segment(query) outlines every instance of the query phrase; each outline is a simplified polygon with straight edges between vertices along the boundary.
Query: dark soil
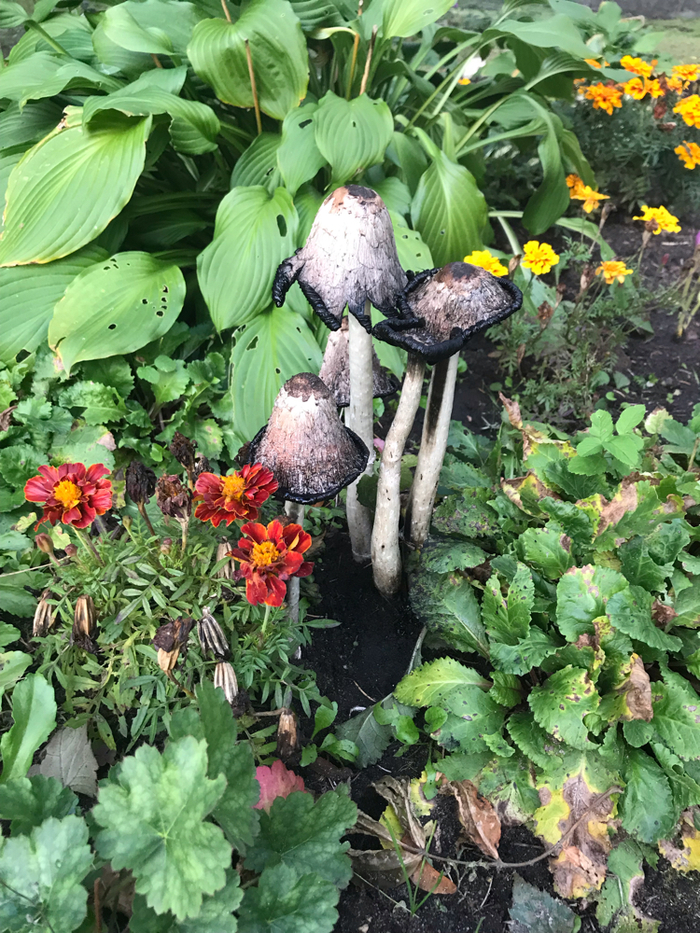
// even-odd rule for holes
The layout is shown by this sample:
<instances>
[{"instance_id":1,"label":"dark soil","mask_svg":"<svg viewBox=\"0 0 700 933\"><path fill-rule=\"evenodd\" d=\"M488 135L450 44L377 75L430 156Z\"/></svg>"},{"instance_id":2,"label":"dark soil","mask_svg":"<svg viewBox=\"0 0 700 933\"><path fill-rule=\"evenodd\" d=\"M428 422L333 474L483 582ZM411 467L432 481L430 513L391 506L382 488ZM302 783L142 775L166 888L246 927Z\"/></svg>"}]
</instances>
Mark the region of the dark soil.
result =
<instances>
[{"instance_id":1,"label":"dark soil","mask_svg":"<svg viewBox=\"0 0 700 933\"><path fill-rule=\"evenodd\" d=\"M315 578L324 597L318 612L341 623L338 627L317 632L312 646L305 651L304 662L316 672L320 691L339 702L338 723L390 693L408 668L420 627L403 596L390 601L382 599L373 587L371 569L354 563L346 534L332 531L316 567ZM448 871L459 890L451 896L432 895L412 918L405 885L384 891L354 882L341 895L337 933L507 933L514 871L487 867L469 868L455 866ZM696 933L700 908L700 887L695 876L682 876L660 858L658 870L647 869L644 887L637 895L636 906L645 915L661 922L660 933ZM348 782L356 805L377 819L386 805L372 785L388 772L398 778L419 776L425 761L425 748L417 745L408 756L396 757L397 745L391 747L377 764L364 769L305 769L306 784L314 790L326 790L342 779ZM434 852L466 861L488 861L477 848L459 843L459 828L452 800L443 800L440 818L441 835L434 843ZM543 853L543 845L523 826L506 826L503 831L499 852L504 862L527 861ZM554 895L547 859L517 870L526 881ZM594 907L578 903L571 905L581 919L581 933L600 933ZM354 848L368 847L367 837L351 837Z\"/></svg>"}]
</instances>

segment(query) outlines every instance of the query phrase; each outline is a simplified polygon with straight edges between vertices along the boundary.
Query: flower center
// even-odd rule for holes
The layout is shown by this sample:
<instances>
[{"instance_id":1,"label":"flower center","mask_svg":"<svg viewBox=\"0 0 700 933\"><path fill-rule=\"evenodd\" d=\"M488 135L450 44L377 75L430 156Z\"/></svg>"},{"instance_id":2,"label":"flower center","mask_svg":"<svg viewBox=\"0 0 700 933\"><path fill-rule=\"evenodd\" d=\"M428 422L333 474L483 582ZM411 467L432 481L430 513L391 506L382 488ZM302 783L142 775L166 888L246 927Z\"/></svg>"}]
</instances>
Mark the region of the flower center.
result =
<instances>
[{"instance_id":1,"label":"flower center","mask_svg":"<svg viewBox=\"0 0 700 933\"><path fill-rule=\"evenodd\" d=\"M269 566L278 560L279 556L279 552L272 542L266 541L259 544L254 545L252 551L252 561L256 566L261 567Z\"/></svg>"},{"instance_id":2,"label":"flower center","mask_svg":"<svg viewBox=\"0 0 700 933\"><path fill-rule=\"evenodd\" d=\"M73 508L80 502L82 495L81 489L75 484L68 480L64 480L55 485L53 494L56 500L63 506L64 510L69 510Z\"/></svg>"},{"instance_id":3,"label":"flower center","mask_svg":"<svg viewBox=\"0 0 700 933\"><path fill-rule=\"evenodd\" d=\"M222 478L222 493L225 498L240 501L245 491L246 486L246 482L244 478L235 474Z\"/></svg>"}]
</instances>

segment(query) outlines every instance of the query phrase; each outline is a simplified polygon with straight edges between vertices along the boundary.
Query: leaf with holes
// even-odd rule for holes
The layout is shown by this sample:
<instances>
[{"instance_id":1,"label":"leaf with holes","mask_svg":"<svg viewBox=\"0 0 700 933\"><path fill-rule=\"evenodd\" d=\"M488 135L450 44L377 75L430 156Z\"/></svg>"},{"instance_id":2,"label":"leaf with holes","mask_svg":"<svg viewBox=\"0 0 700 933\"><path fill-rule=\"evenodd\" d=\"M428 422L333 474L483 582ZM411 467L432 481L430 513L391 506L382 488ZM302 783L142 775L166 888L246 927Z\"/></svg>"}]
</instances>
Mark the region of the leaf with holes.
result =
<instances>
[{"instance_id":1,"label":"leaf with holes","mask_svg":"<svg viewBox=\"0 0 700 933\"><path fill-rule=\"evenodd\" d=\"M4 219L5 226L0 245L0 266L22 265L33 262L46 263L73 253L94 239L121 210L130 199L136 183L144 167L147 139L151 124L150 118L135 120L112 112L91 129L81 125L58 129L29 150L13 170L8 181Z\"/></svg>"},{"instance_id":2,"label":"leaf with holes","mask_svg":"<svg viewBox=\"0 0 700 933\"><path fill-rule=\"evenodd\" d=\"M287 0L250 0L234 23L221 19L205 19L195 27L188 49L188 56L197 75L213 87L220 100L237 107L253 108L253 100L246 47L248 41L260 108L264 113L281 121L306 95L309 74L307 48L299 20Z\"/></svg>"},{"instance_id":3,"label":"leaf with holes","mask_svg":"<svg viewBox=\"0 0 700 933\"><path fill-rule=\"evenodd\" d=\"M220 331L249 322L265 308L269 306L272 282L278 266L295 248L298 219L290 194L283 188L278 188L270 196L263 186L235 187L221 202L218 208L213 242L198 256L197 264L199 283L216 329Z\"/></svg>"},{"instance_id":4,"label":"leaf with holes","mask_svg":"<svg viewBox=\"0 0 700 933\"><path fill-rule=\"evenodd\" d=\"M126 252L116 254L104 263L93 265L73 281L56 307L49 329L49 344L60 356L67 372L79 361L101 359L135 351L166 333L177 319L184 301L186 288L184 278L178 266L144 252Z\"/></svg>"},{"instance_id":5,"label":"leaf with holes","mask_svg":"<svg viewBox=\"0 0 700 933\"><path fill-rule=\"evenodd\" d=\"M234 400L234 430L244 439L251 439L268 418L279 389L293 375L300 372L318 372L322 359L321 351L304 319L285 308L274 308L258 317L236 333L236 343L231 356L234 370L233 375L232 396Z\"/></svg>"},{"instance_id":6,"label":"leaf with holes","mask_svg":"<svg viewBox=\"0 0 700 933\"><path fill-rule=\"evenodd\" d=\"M277 151L277 163L286 186L293 195L304 182L311 180L327 162L320 152L315 140L315 121L318 105L313 102L308 102L301 107L290 112L285 118L282 128L281 142Z\"/></svg>"},{"instance_id":7,"label":"leaf with holes","mask_svg":"<svg viewBox=\"0 0 700 933\"><path fill-rule=\"evenodd\" d=\"M553 674L540 686L533 689L527 699L538 724L557 738L576 748L583 749L590 747L587 729L583 722L584 715L597 709L599 702L599 696L587 672L582 669L568 666Z\"/></svg>"},{"instance_id":8,"label":"leaf with holes","mask_svg":"<svg viewBox=\"0 0 700 933\"><path fill-rule=\"evenodd\" d=\"M372 99L365 94L348 101L328 91L320 101L314 116L315 140L319 151L332 168L331 187L347 182L360 171L382 161L393 134L393 121L390 110L385 101Z\"/></svg>"}]
</instances>

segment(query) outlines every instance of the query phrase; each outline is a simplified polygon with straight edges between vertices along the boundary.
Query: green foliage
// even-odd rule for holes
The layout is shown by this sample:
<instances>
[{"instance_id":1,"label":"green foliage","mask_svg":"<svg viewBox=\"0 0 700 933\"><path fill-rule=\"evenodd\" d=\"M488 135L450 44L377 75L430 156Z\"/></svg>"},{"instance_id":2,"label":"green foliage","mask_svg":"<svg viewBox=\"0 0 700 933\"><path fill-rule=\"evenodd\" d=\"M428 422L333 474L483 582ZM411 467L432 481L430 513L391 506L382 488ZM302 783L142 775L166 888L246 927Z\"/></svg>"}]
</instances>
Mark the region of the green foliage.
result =
<instances>
[{"instance_id":1,"label":"green foliage","mask_svg":"<svg viewBox=\"0 0 700 933\"><path fill-rule=\"evenodd\" d=\"M0 778L1 785L25 776L31 764L35 752L44 742L56 724L56 706L53 691L41 674L32 674L25 677L14 689L12 710L13 724L9 730L3 733L0 743L0 755L2 759L3 769Z\"/></svg>"}]
</instances>

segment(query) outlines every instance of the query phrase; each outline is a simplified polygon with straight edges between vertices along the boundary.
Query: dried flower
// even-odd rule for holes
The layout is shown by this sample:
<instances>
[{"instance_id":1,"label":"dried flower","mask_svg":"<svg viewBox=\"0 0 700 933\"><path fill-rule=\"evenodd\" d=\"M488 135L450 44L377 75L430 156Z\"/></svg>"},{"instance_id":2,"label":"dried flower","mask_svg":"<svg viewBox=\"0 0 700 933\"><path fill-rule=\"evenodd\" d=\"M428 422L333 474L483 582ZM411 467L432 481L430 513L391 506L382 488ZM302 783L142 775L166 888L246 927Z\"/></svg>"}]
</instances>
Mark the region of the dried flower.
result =
<instances>
[{"instance_id":1,"label":"dried flower","mask_svg":"<svg viewBox=\"0 0 700 933\"><path fill-rule=\"evenodd\" d=\"M495 276L500 277L504 276L508 274L508 269L501 263L499 259L491 254L489 250L476 250L464 258L464 262L480 267Z\"/></svg>"},{"instance_id":2,"label":"dried flower","mask_svg":"<svg viewBox=\"0 0 700 933\"><path fill-rule=\"evenodd\" d=\"M83 594L79 597L76 603L74 613L74 621L70 640L72 645L76 645L91 653L96 653L97 648L93 638L96 626L96 612L94 602L91 596Z\"/></svg>"},{"instance_id":3,"label":"dried flower","mask_svg":"<svg viewBox=\"0 0 700 933\"><path fill-rule=\"evenodd\" d=\"M167 555L171 552L172 548L173 540L171 537L166 537L162 539L160 547L160 552L165 555Z\"/></svg>"},{"instance_id":4,"label":"dried flower","mask_svg":"<svg viewBox=\"0 0 700 933\"><path fill-rule=\"evenodd\" d=\"M66 463L57 468L47 465L39 467L39 475L31 478L26 483L24 489L25 498L31 502L41 503L43 507L43 514L35 529L48 520L52 526L59 522L79 528L84 528L90 525L97 515L102 515L112 506L112 487L110 481L102 478L110 472L103 464L95 464L86 469L85 465L80 463Z\"/></svg>"},{"instance_id":5,"label":"dried flower","mask_svg":"<svg viewBox=\"0 0 700 933\"><path fill-rule=\"evenodd\" d=\"M291 710L284 708L279 716L277 733L276 737L277 741L277 754L279 758L286 761L295 751L298 743L297 734L296 718Z\"/></svg>"},{"instance_id":6,"label":"dried flower","mask_svg":"<svg viewBox=\"0 0 700 933\"><path fill-rule=\"evenodd\" d=\"M236 676L233 668L229 662L225 661L219 661L216 665L214 675L214 686L223 690L227 701L232 706L236 705L236 699L238 695L238 685Z\"/></svg>"},{"instance_id":7,"label":"dried flower","mask_svg":"<svg viewBox=\"0 0 700 933\"><path fill-rule=\"evenodd\" d=\"M548 273L553 266L559 262L559 256L554 251L552 247L548 244L532 240L524 244L524 257L522 261L522 267L530 269L536 275L540 275Z\"/></svg>"},{"instance_id":8,"label":"dried flower","mask_svg":"<svg viewBox=\"0 0 700 933\"><path fill-rule=\"evenodd\" d=\"M189 477L191 477L195 467L195 453L194 446L190 440L177 430L169 447L169 449L174 458L184 467Z\"/></svg>"},{"instance_id":9,"label":"dried flower","mask_svg":"<svg viewBox=\"0 0 700 933\"><path fill-rule=\"evenodd\" d=\"M154 472L137 460L133 460L126 469L126 491L129 497L136 504L139 511L146 524L151 535L155 535L154 529L144 507L156 490L156 477Z\"/></svg>"},{"instance_id":10,"label":"dried flower","mask_svg":"<svg viewBox=\"0 0 700 933\"><path fill-rule=\"evenodd\" d=\"M674 152L684 164L685 168L691 170L700 164L700 145L694 142L683 141L683 144L675 148Z\"/></svg>"},{"instance_id":11,"label":"dried flower","mask_svg":"<svg viewBox=\"0 0 700 933\"><path fill-rule=\"evenodd\" d=\"M680 114L687 125L700 129L700 96L694 94L683 99L674 107L673 112Z\"/></svg>"},{"instance_id":12,"label":"dried flower","mask_svg":"<svg viewBox=\"0 0 700 933\"><path fill-rule=\"evenodd\" d=\"M602 83L598 83L590 86L586 91L584 97L593 101L593 109L603 109L608 115L612 115L614 108L622 108L622 90L614 86L608 85Z\"/></svg>"},{"instance_id":13,"label":"dried flower","mask_svg":"<svg viewBox=\"0 0 700 933\"><path fill-rule=\"evenodd\" d=\"M38 601L34 616L33 622L32 633L33 637L44 637L54 624L53 607L47 602L50 592L47 588L42 594Z\"/></svg>"},{"instance_id":14,"label":"dried flower","mask_svg":"<svg viewBox=\"0 0 700 933\"><path fill-rule=\"evenodd\" d=\"M186 520L188 521L191 513L191 497L176 474L163 475L158 479L155 492L158 506L164 515L174 518L179 521Z\"/></svg>"},{"instance_id":15,"label":"dried flower","mask_svg":"<svg viewBox=\"0 0 700 933\"><path fill-rule=\"evenodd\" d=\"M596 276L603 275L605 279L606 284L611 285L616 281L620 284L624 284L625 276L633 274L633 270L626 267L624 261L605 261L600 264L595 272Z\"/></svg>"},{"instance_id":16,"label":"dried flower","mask_svg":"<svg viewBox=\"0 0 700 933\"><path fill-rule=\"evenodd\" d=\"M157 630L152 643L158 650L158 666L169 676L175 666L182 648L184 648L194 623L190 617L180 617L175 620L161 625Z\"/></svg>"},{"instance_id":17,"label":"dried flower","mask_svg":"<svg viewBox=\"0 0 700 933\"><path fill-rule=\"evenodd\" d=\"M170 675L176 664L180 653L180 648L177 647L170 651L159 648L157 654L157 661L158 665L163 672Z\"/></svg>"},{"instance_id":18,"label":"dried flower","mask_svg":"<svg viewBox=\"0 0 700 933\"><path fill-rule=\"evenodd\" d=\"M246 465L239 471L227 476L205 473L198 477L195 488L198 504L195 510L195 517L203 521L210 521L216 528L224 521L228 527L234 520L247 519L255 520L258 516L258 509L279 487L270 470L258 463L252 465Z\"/></svg>"},{"instance_id":19,"label":"dried flower","mask_svg":"<svg viewBox=\"0 0 700 933\"><path fill-rule=\"evenodd\" d=\"M246 537L239 540L238 547L232 551L233 558L241 563L241 572L246 581L246 598L253 606L262 603L275 607L281 606L286 592L286 581L291 577L303 577L312 573L313 565L303 560L303 555L311 545L311 536L297 524L290 524L285 527L277 520L273 520L267 527L259 523L246 523L241 530Z\"/></svg>"},{"instance_id":20,"label":"dried flower","mask_svg":"<svg viewBox=\"0 0 700 933\"><path fill-rule=\"evenodd\" d=\"M229 649L229 645L219 624L209 611L204 609L202 618L197 624L197 633L203 653L210 653L219 660L223 659L227 656Z\"/></svg>"},{"instance_id":21,"label":"dried flower","mask_svg":"<svg viewBox=\"0 0 700 933\"><path fill-rule=\"evenodd\" d=\"M673 215L664 207L651 208L646 205L642 205L643 214L632 219L637 220L641 220L647 224L647 230L657 235L663 231L670 232L680 232L681 228L678 223L678 218Z\"/></svg>"},{"instance_id":22,"label":"dried flower","mask_svg":"<svg viewBox=\"0 0 700 933\"><path fill-rule=\"evenodd\" d=\"M193 478L195 481L203 473L210 472L210 464L208 459L203 453L198 453L195 460L195 467L193 473Z\"/></svg>"},{"instance_id":23,"label":"dried flower","mask_svg":"<svg viewBox=\"0 0 700 933\"><path fill-rule=\"evenodd\" d=\"M232 580L235 578L235 566L230 558L231 551L228 541L222 540L217 547L215 561L217 564L224 560L226 561L216 572L216 576L221 579Z\"/></svg>"}]
</instances>

